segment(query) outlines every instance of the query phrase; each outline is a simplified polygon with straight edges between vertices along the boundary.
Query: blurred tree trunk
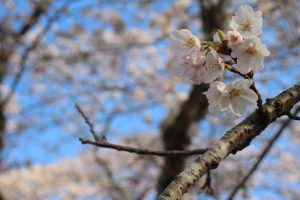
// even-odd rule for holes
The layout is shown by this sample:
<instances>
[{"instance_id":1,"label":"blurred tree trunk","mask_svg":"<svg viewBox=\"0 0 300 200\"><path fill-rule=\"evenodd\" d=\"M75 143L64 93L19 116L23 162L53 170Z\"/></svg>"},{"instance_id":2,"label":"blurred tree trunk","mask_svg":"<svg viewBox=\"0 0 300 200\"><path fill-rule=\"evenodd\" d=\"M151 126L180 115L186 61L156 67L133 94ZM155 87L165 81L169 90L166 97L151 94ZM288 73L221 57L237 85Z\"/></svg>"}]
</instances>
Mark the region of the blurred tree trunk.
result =
<instances>
[{"instance_id":1,"label":"blurred tree trunk","mask_svg":"<svg viewBox=\"0 0 300 200\"><path fill-rule=\"evenodd\" d=\"M7 63L11 54L12 48L12 42L11 38L7 33L4 27L0 27L0 84L3 85L3 83L7 69ZM4 138L6 123L6 119L4 111L5 107L2 102L4 97L3 90L3 88L0 88L0 98L1 96L0 103L0 172L3 167L2 158L2 157L1 153L4 147Z\"/></svg>"},{"instance_id":2,"label":"blurred tree trunk","mask_svg":"<svg viewBox=\"0 0 300 200\"><path fill-rule=\"evenodd\" d=\"M21 41L24 35L38 22L41 17L47 10L51 3L50 1L46 0L47 1L33 3L34 8L21 27L19 31L13 31L11 23L3 23L0 27L0 85L3 85L5 78L9 60L13 52L14 47L18 45ZM3 156L1 155L5 145L4 138L6 128L6 124L5 107L7 102L5 101L3 91L4 88L0 88L0 173L3 168ZM1 200L1 194L0 199Z\"/></svg>"},{"instance_id":3,"label":"blurred tree trunk","mask_svg":"<svg viewBox=\"0 0 300 200\"><path fill-rule=\"evenodd\" d=\"M166 120L161 124L162 139L165 150L184 150L188 148L191 139L188 133L189 128L191 124L200 120L205 117L208 105L207 99L202 93L208 89L208 84L202 84L198 86L196 84L192 90L187 101L183 103L179 112L174 115L170 114ZM199 16L202 21L204 34L206 40L211 40L213 35L217 29L222 29L224 24L226 7L224 0L215 1L207 0L200 0L198 1L200 9ZM165 157L164 163L158 183L157 188L159 194L162 190L167 187L177 174L179 174L184 168L187 157L181 156L175 157Z\"/></svg>"}]
</instances>

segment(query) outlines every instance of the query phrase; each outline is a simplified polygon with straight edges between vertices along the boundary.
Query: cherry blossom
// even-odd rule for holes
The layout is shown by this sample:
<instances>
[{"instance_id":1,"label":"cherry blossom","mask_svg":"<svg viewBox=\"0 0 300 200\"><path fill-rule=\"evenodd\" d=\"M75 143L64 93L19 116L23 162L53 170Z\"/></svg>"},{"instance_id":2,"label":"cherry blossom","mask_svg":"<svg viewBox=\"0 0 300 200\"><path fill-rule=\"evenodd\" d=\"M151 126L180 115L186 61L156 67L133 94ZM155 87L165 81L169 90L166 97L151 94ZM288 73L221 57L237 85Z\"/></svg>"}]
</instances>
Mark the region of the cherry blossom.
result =
<instances>
[{"instance_id":1,"label":"cherry blossom","mask_svg":"<svg viewBox=\"0 0 300 200\"><path fill-rule=\"evenodd\" d=\"M186 29L180 29L182 30L177 30L172 32L170 35L171 40L173 49L175 53L185 54L188 53L188 54L192 52L191 51L201 48L201 44L199 38L192 34L190 30Z\"/></svg>"},{"instance_id":2,"label":"cherry blossom","mask_svg":"<svg viewBox=\"0 0 300 200\"><path fill-rule=\"evenodd\" d=\"M220 98L222 94L226 87L225 83L224 83L220 81L216 81L212 83L211 83L208 91L204 93L206 96L208 100L209 104L208 108L209 112L213 114L217 114L221 113L221 109L219 108Z\"/></svg>"},{"instance_id":3,"label":"cherry blossom","mask_svg":"<svg viewBox=\"0 0 300 200\"><path fill-rule=\"evenodd\" d=\"M201 84L204 80L206 76L206 69L204 66L205 61L205 57L203 49L200 48L200 49L192 51L190 54L186 54L179 56L175 56L173 70L172 70L174 75L178 78L182 80L183 82L187 82L191 81L195 84Z\"/></svg>"},{"instance_id":4,"label":"cherry blossom","mask_svg":"<svg viewBox=\"0 0 300 200\"><path fill-rule=\"evenodd\" d=\"M235 48L239 46L243 41L243 37L240 32L233 30L235 31L228 31L226 37L228 41L228 46L232 48Z\"/></svg>"},{"instance_id":5,"label":"cherry blossom","mask_svg":"<svg viewBox=\"0 0 300 200\"><path fill-rule=\"evenodd\" d=\"M270 52L265 45L261 43L261 39L258 37L262 31L262 15L261 11L254 12L250 6L241 6L233 17L230 26L233 30L228 31L226 34L220 29L214 34L213 41L201 41L187 29L183 29L171 32L171 39L173 50L175 54L173 61L173 74L185 82L193 82L194 84L211 83L209 90L203 94L207 96L209 103L209 111L214 114L218 114L222 111L226 111L233 116L238 116L243 115L246 109L246 105L251 104L257 105L261 109L261 100L258 101L259 94L256 88L250 88L254 80L248 80L249 76L242 75L251 72L260 72L264 67L264 57L269 56ZM240 75L244 79L231 84L227 86L222 82L215 80L223 75L225 67L228 71Z\"/></svg>"},{"instance_id":6,"label":"cherry blossom","mask_svg":"<svg viewBox=\"0 0 300 200\"><path fill-rule=\"evenodd\" d=\"M270 55L269 51L265 45L261 43L260 39L256 37L251 37L253 38L246 38L243 43L238 46L238 48L234 49L231 55L232 57L237 58L237 70L244 74L246 74L252 70L255 72L261 71L264 67L264 57Z\"/></svg>"},{"instance_id":7,"label":"cherry blossom","mask_svg":"<svg viewBox=\"0 0 300 200\"><path fill-rule=\"evenodd\" d=\"M254 12L252 8L250 6L247 5L239 7L239 8L235 14L237 16L233 16L231 21L230 22L230 27L234 30L239 31L244 37L259 36L262 32L262 24L263 26L262 17L262 12L260 11L256 11Z\"/></svg>"},{"instance_id":8,"label":"cherry blossom","mask_svg":"<svg viewBox=\"0 0 300 200\"><path fill-rule=\"evenodd\" d=\"M204 80L205 83L210 83L214 81L215 79L223 74L225 64L224 61L212 47L210 50L210 51L206 57L206 61L205 65L207 72L206 76Z\"/></svg>"},{"instance_id":9,"label":"cherry blossom","mask_svg":"<svg viewBox=\"0 0 300 200\"><path fill-rule=\"evenodd\" d=\"M244 79L233 83L226 87L221 96L219 102L220 102L219 106L222 111L226 111L230 114L234 116L240 116L244 113L246 109L246 105L253 104L251 105L256 105L258 98L257 94L252 90L251 91L250 87L253 83L253 81L251 80Z\"/></svg>"}]
</instances>

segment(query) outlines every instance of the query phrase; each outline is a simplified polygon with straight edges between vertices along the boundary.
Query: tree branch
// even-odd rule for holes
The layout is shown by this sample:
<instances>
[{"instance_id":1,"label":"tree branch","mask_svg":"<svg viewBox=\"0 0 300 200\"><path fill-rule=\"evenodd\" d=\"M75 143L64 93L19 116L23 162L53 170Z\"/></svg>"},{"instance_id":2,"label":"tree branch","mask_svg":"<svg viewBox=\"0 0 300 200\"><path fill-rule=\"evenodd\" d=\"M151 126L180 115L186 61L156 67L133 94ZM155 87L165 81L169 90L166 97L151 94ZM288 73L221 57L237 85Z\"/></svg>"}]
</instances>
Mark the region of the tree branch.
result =
<instances>
[{"instance_id":1,"label":"tree branch","mask_svg":"<svg viewBox=\"0 0 300 200\"><path fill-rule=\"evenodd\" d=\"M287 115L291 120L295 120L299 121L300 119L300 117L296 115L298 114L295 113L294 115L290 112L289 111Z\"/></svg>"},{"instance_id":2,"label":"tree branch","mask_svg":"<svg viewBox=\"0 0 300 200\"><path fill-rule=\"evenodd\" d=\"M91 141L86 139L80 138L78 139L80 140L82 144L88 144L104 148L114 149L120 151L122 151L144 155L163 156L187 156L203 154L207 149L202 149L188 150L182 151L178 150L162 151L156 151L147 149L135 148L136 147L118 145L107 142L106 140L107 139L102 137L100 138L94 129L94 125L93 124L87 116L79 105L80 104L76 104L76 108L84 120L85 122L89 127L90 133L92 134L95 141Z\"/></svg>"},{"instance_id":3,"label":"tree branch","mask_svg":"<svg viewBox=\"0 0 300 200\"><path fill-rule=\"evenodd\" d=\"M257 161L256 162L246 176L238 183L229 196L228 200L233 200L235 196L242 187L244 187L245 184L250 178L258 168L261 163L266 156L274 145L275 143L282 134L283 132L289 125L292 121L292 119L287 119L282 125L278 131L271 139L267 144L267 146L266 146L258 157ZM300 106L295 112L295 114L299 113L300 111Z\"/></svg>"},{"instance_id":4,"label":"tree branch","mask_svg":"<svg viewBox=\"0 0 300 200\"><path fill-rule=\"evenodd\" d=\"M95 130L94 131L94 126L93 124L86 115L82 109L79 105L80 104L76 104L76 108L77 110L80 114L84 120L85 122L89 127L90 133L92 134L95 141L101 141L101 140L98 136Z\"/></svg>"},{"instance_id":5,"label":"tree branch","mask_svg":"<svg viewBox=\"0 0 300 200\"><path fill-rule=\"evenodd\" d=\"M33 11L29 17L28 16L25 22L18 33L17 32L16 37L21 37L21 36L26 34L31 28L32 27L36 24L41 16L46 12L49 5L50 5L50 0L48 3L47 1L44 3L35 3L35 7Z\"/></svg>"},{"instance_id":6,"label":"tree branch","mask_svg":"<svg viewBox=\"0 0 300 200\"><path fill-rule=\"evenodd\" d=\"M142 155L161 156L189 156L203 154L207 149L184 150L176 150L164 151L160 151L145 149L128 146L118 145L110 143L104 140L96 141L92 141L81 138L79 138L82 144L88 144L104 148L114 149L119 151L123 151L125 152L138 154Z\"/></svg>"},{"instance_id":7,"label":"tree branch","mask_svg":"<svg viewBox=\"0 0 300 200\"><path fill-rule=\"evenodd\" d=\"M12 82L10 90L6 96L5 96L0 104L0 107L4 107L9 101L14 93L17 87L18 86L23 75L26 67L26 65L25 65L30 54L37 46L42 39L45 34L50 30L55 21L61 17L61 15L67 8L70 5L71 1L69 0L64 3L64 5L59 9L58 9L52 17L49 17L49 19L42 32L39 34L37 36L31 44L26 48L25 48L24 52L21 57L20 65L20 69L15 76Z\"/></svg>"},{"instance_id":8,"label":"tree branch","mask_svg":"<svg viewBox=\"0 0 300 200\"><path fill-rule=\"evenodd\" d=\"M217 168L220 162L232 153L234 154L248 146L254 138L260 134L266 127L277 119L290 111L296 103L300 101L300 81L297 84L272 99L268 99L264 105L266 111L266 115L257 110L236 126L230 130L214 145L210 148L180 174L176 176L172 183L159 195L158 200L175 200L180 199L197 180L205 174L208 170Z\"/></svg>"}]
</instances>

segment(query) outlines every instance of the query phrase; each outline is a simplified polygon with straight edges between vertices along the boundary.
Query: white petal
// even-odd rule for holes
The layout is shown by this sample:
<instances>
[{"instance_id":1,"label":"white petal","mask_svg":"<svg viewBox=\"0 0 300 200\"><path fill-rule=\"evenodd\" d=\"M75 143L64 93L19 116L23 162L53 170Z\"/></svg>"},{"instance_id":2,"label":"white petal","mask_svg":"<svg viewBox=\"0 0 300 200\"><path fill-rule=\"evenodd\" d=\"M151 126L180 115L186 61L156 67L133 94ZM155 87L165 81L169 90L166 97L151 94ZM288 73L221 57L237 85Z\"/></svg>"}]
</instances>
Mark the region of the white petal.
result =
<instances>
[{"instance_id":1,"label":"white petal","mask_svg":"<svg viewBox=\"0 0 300 200\"><path fill-rule=\"evenodd\" d=\"M223 93L220 98L219 105L220 109L223 111L227 110L230 103L230 98L228 93L226 94Z\"/></svg>"},{"instance_id":2,"label":"white petal","mask_svg":"<svg viewBox=\"0 0 300 200\"><path fill-rule=\"evenodd\" d=\"M262 70L263 70L264 66L264 62L263 64L264 58L262 56L258 56L258 57L250 59L249 62L249 64L251 68L254 72L258 72Z\"/></svg>"},{"instance_id":3,"label":"white petal","mask_svg":"<svg viewBox=\"0 0 300 200\"><path fill-rule=\"evenodd\" d=\"M237 70L243 74L246 74L250 72L251 70L249 60L247 57L239 57L237 61Z\"/></svg>"},{"instance_id":4,"label":"white petal","mask_svg":"<svg viewBox=\"0 0 300 200\"><path fill-rule=\"evenodd\" d=\"M246 104L251 104L256 105L257 103L258 97L257 95L253 90L249 89L248 90L243 92L241 95L242 100L246 102Z\"/></svg>"},{"instance_id":5,"label":"white petal","mask_svg":"<svg viewBox=\"0 0 300 200\"><path fill-rule=\"evenodd\" d=\"M233 114L237 116L242 116L240 115L244 114L246 107L246 105L241 101L235 100L237 101L233 101L229 106L229 109Z\"/></svg>"},{"instance_id":6,"label":"white petal","mask_svg":"<svg viewBox=\"0 0 300 200\"><path fill-rule=\"evenodd\" d=\"M218 106L217 104L209 104L208 109L209 112L216 115L219 115L222 111Z\"/></svg>"}]
</instances>

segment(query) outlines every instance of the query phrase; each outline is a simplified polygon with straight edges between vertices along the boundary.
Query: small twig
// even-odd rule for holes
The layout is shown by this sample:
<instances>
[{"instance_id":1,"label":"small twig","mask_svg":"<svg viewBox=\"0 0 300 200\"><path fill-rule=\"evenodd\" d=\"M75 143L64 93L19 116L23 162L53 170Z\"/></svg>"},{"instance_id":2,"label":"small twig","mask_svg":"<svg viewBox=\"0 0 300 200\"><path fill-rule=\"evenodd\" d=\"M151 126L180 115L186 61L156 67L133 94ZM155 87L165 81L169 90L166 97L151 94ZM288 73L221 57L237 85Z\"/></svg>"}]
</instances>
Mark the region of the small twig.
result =
<instances>
[{"instance_id":1,"label":"small twig","mask_svg":"<svg viewBox=\"0 0 300 200\"><path fill-rule=\"evenodd\" d=\"M204 184L201 188L201 189L203 192L212 196L214 196L214 194L211 184L211 172L209 169L206 176L206 179Z\"/></svg>"},{"instance_id":2,"label":"small twig","mask_svg":"<svg viewBox=\"0 0 300 200\"><path fill-rule=\"evenodd\" d=\"M250 87L250 89L252 89L257 95L258 96L257 105L260 111L262 111L262 113L266 113L266 111L264 107L263 108L263 103L261 95L257 89L255 85L254 80L253 83Z\"/></svg>"},{"instance_id":3,"label":"small twig","mask_svg":"<svg viewBox=\"0 0 300 200\"><path fill-rule=\"evenodd\" d=\"M162 156L189 156L203 154L207 149L184 150L178 150L162 151L158 151L146 149L138 148L133 147L129 146L118 145L110 143L104 140L94 141L87 140L82 138L79 138L82 144L88 144L93 145L104 148L114 149L120 151L124 151L130 153L134 153L142 155Z\"/></svg>"},{"instance_id":4,"label":"small twig","mask_svg":"<svg viewBox=\"0 0 300 200\"><path fill-rule=\"evenodd\" d=\"M225 68L229 71L231 72L239 75L245 79L251 79L247 74L243 74L241 73L235 68L228 64L225 64Z\"/></svg>"},{"instance_id":5,"label":"small twig","mask_svg":"<svg viewBox=\"0 0 300 200\"><path fill-rule=\"evenodd\" d=\"M76 104L76 108L84 120L85 122L89 127L89 129L94 138L95 141L92 141L80 138L79 139L82 143L83 144L89 144L100 147L105 148L114 149L120 151L122 151L144 155L163 156L187 156L203 154L207 149L184 150L180 150L162 151L158 151L146 149L136 148L135 147L118 145L107 142L105 138L104 137L100 138L94 129L94 126L89 119L82 109L79 105L80 104Z\"/></svg>"},{"instance_id":6,"label":"small twig","mask_svg":"<svg viewBox=\"0 0 300 200\"><path fill-rule=\"evenodd\" d=\"M79 105L80 104L76 104L76 108L77 110L80 114L84 120L85 122L89 127L89 129L93 136L96 141L100 141L101 140L98 136L95 130L94 131L94 126L86 115L82 109Z\"/></svg>"},{"instance_id":7,"label":"small twig","mask_svg":"<svg viewBox=\"0 0 300 200\"><path fill-rule=\"evenodd\" d=\"M292 120L295 120L300 121L300 116L293 115L290 111L288 114L287 112L287 116Z\"/></svg>"}]
</instances>

